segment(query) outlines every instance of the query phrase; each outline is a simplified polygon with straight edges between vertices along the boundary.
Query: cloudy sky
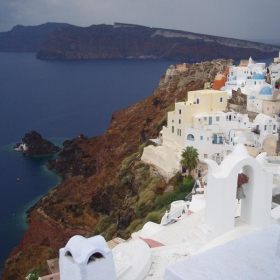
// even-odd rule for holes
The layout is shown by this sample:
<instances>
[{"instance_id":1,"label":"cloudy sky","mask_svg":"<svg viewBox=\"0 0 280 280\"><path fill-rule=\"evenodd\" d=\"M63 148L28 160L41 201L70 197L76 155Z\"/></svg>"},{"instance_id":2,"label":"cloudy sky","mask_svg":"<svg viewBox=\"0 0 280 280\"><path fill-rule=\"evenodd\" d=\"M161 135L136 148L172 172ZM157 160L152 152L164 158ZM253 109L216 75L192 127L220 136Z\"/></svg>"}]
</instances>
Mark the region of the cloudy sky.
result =
<instances>
[{"instance_id":1,"label":"cloudy sky","mask_svg":"<svg viewBox=\"0 0 280 280\"><path fill-rule=\"evenodd\" d=\"M116 22L131 23L154 27L173 29L240 39L255 40L280 41L279 22L280 0L206 0L0 0L0 31L9 31L14 26L18 24L25 25L36 25L48 22L63 22L85 27L94 24L112 24Z\"/></svg>"}]
</instances>

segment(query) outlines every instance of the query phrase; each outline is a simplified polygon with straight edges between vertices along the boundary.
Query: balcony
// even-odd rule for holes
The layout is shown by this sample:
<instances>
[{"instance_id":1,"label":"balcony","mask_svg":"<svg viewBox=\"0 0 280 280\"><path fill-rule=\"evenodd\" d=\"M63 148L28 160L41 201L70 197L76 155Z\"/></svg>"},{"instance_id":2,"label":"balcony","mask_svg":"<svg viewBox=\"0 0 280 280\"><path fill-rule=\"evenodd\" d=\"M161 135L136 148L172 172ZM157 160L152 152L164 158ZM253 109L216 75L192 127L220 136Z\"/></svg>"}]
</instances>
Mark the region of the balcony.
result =
<instances>
[{"instance_id":1,"label":"balcony","mask_svg":"<svg viewBox=\"0 0 280 280\"><path fill-rule=\"evenodd\" d=\"M252 132L256 134L260 134L260 129L255 127L256 128L252 128L251 131Z\"/></svg>"}]
</instances>

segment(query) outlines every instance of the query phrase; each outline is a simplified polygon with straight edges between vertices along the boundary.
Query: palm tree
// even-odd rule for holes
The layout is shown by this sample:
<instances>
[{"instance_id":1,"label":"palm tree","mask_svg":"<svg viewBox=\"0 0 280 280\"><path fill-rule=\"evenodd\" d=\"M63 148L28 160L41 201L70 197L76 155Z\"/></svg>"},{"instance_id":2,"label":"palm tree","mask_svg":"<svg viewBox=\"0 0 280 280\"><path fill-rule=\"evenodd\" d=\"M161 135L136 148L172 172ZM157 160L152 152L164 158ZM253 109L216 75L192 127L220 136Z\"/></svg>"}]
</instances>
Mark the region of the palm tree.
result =
<instances>
[{"instance_id":1,"label":"palm tree","mask_svg":"<svg viewBox=\"0 0 280 280\"><path fill-rule=\"evenodd\" d=\"M187 146L182 152L181 157L182 158L180 162L182 166L182 167L186 168L189 172L189 174L191 174L193 170L197 167L198 163L198 153L197 149L191 146Z\"/></svg>"}]
</instances>

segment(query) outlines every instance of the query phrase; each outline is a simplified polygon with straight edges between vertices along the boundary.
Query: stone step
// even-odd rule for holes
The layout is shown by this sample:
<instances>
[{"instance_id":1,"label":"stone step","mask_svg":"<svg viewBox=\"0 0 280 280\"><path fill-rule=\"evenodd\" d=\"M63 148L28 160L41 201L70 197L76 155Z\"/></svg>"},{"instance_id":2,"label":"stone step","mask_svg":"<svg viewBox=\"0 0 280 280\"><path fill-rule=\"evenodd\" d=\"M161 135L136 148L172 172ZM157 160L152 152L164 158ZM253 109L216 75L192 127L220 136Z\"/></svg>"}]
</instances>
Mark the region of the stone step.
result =
<instances>
[{"instance_id":1,"label":"stone step","mask_svg":"<svg viewBox=\"0 0 280 280\"><path fill-rule=\"evenodd\" d=\"M202 239L197 232L193 232L187 235L185 240L188 242L189 242L191 250L195 252L201 248L205 243L203 239Z\"/></svg>"},{"instance_id":2,"label":"stone step","mask_svg":"<svg viewBox=\"0 0 280 280\"><path fill-rule=\"evenodd\" d=\"M207 242L211 240L212 236L212 230L211 232L205 224L199 224L197 225L196 226L196 231L197 235L199 235L201 239Z\"/></svg>"}]
</instances>

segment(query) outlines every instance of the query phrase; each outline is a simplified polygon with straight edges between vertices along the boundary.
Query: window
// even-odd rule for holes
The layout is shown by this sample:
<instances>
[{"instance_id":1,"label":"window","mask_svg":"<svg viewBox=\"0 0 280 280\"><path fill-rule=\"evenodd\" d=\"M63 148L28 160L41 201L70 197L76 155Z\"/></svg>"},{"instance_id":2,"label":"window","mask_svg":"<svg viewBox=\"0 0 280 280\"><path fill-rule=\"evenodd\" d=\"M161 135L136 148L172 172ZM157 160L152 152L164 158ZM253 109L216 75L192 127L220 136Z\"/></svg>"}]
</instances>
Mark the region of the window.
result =
<instances>
[{"instance_id":1,"label":"window","mask_svg":"<svg viewBox=\"0 0 280 280\"><path fill-rule=\"evenodd\" d=\"M207 137L207 141L209 141L209 137Z\"/></svg>"},{"instance_id":2,"label":"window","mask_svg":"<svg viewBox=\"0 0 280 280\"><path fill-rule=\"evenodd\" d=\"M204 121L207 121L207 117L204 117Z\"/></svg>"},{"instance_id":3,"label":"window","mask_svg":"<svg viewBox=\"0 0 280 280\"><path fill-rule=\"evenodd\" d=\"M216 120L218 123L219 119L219 116L216 116Z\"/></svg>"},{"instance_id":4,"label":"window","mask_svg":"<svg viewBox=\"0 0 280 280\"><path fill-rule=\"evenodd\" d=\"M203 140L203 136L200 136L200 140Z\"/></svg>"},{"instance_id":5,"label":"window","mask_svg":"<svg viewBox=\"0 0 280 280\"><path fill-rule=\"evenodd\" d=\"M200 99L199 101L198 97L196 103L199 104Z\"/></svg>"},{"instance_id":6,"label":"window","mask_svg":"<svg viewBox=\"0 0 280 280\"><path fill-rule=\"evenodd\" d=\"M212 142L213 144L217 144L217 140L218 138L216 134L214 134L213 137L213 141Z\"/></svg>"},{"instance_id":7,"label":"window","mask_svg":"<svg viewBox=\"0 0 280 280\"><path fill-rule=\"evenodd\" d=\"M97 261L105 257L101 254L102 253L97 252L93 254L89 257L88 262L88 264L91 262Z\"/></svg>"},{"instance_id":8,"label":"window","mask_svg":"<svg viewBox=\"0 0 280 280\"><path fill-rule=\"evenodd\" d=\"M273 130L276 130L276 125L273 125Z\"/></svg>"},{"instance_id":9,"label":"window","mask_svg":"<svg viewBox=\"0 0 280 280\"><path fill-rule=\"evenodd\" d=\"M187 140L192 141L194 141L194 136L191 134L190 133L187 137Z\"/></svg>"},{"instance_id":10,"label":"window","mask_svg":"<svg viewBox=\"0 0 280 280\"><path fill-rule=\"evenodd\" d=\"M264 130L267 130L267 125L264 125Z\"/></svg>"},{"instance_id":11,"label":"window","mask_svg":"<svg viewBox=\"0 0 280 280\"><path fill-rule=\"evenodd\" d=\"M70 251L66 251L65 256L70 262L75 263L72 255Z\"/></svg>"},{"instance_id":12,"label":"window","mask_svg":"<svg viewBox=\"0 0 280 280\"><path fill-rule=\"evenodd\" d=\"M206 154L204 154L204 158L208 158L208 155Z\"/></svg>"},{"instance_id":13,"label":"window","mask_svg":"<svg viewBox=\"0 0 280 280\"><path fill-rule=\"evenodd\" d=\"M179 109L179 114L181 114L181 109Z\"/></svg>"},{"instance_id":14,"label":"window","mask_svg":"<svg viewBox=\"0 0 280 280\"><path fill-rule=\"evenodd\" d=\"M172 120L172 123L174 123L174 120Z\"/></svg>"},{"instance_id":15,"label":"window","mask_svg":"<svg viewBox=\"0 0 280 280\"><path fill-rule=\"evenodd\" d=\"M172 133L174 133L174 126L172 126Z\"/></svg>"},{"instance_id":16,"label":"window","mask_svg":"<svg viewBox=\"0 0 280 280\"><path fill-rule=\"evenodd\" d=\"M222 96L221 98L220 96L220 102L224 101L223 100Z\"/></svg>"},{"instance_id":17,"label":"window","mask_svg":"<svg viewBox=\"0 0 280 280\"><path fill-rule=\"evenodd\" d=\"M179 124L181 124L181 119L179 119Z\"/></svg>"}]
</instances>

